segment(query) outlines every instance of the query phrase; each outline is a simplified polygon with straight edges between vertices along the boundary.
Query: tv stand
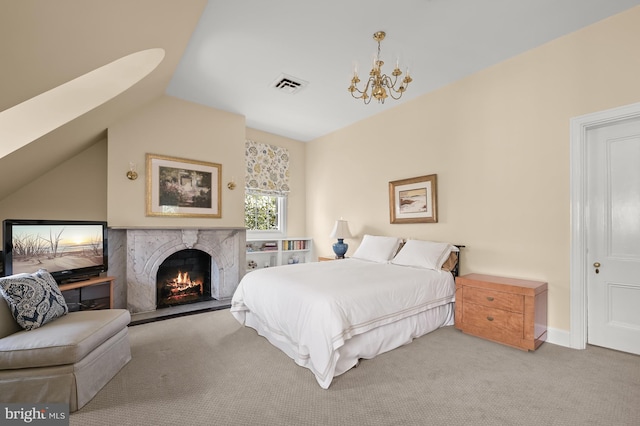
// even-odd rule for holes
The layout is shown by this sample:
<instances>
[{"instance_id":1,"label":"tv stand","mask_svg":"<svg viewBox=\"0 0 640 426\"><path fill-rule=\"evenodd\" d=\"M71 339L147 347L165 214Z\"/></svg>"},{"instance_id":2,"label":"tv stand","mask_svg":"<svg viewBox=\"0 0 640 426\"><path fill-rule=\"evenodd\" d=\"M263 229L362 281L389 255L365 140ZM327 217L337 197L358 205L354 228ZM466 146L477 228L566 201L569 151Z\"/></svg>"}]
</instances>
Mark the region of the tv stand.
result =
<instances>
[{"instance_id":1,"label":"tv stand","mask_svg":"<svg viewBox=\"0 0 640 426\"><path fill-rule=\"evenodd\" d=\"M91 275L78 275L68 278L64 278L60 280L59 284L61 285L70 284L82 281L87 281L96 278L100 278L99 274L93 274Z\"/></svg>"},{"instance_id":2,"label":"tv stand","mask_svg":"<svg viewBox=\"0 0 640 426\"><path fill-rule=\"evenodd\" d=\"M92 278L60 284L59 288L64 296L70 311L85 310L108 309L113 309L113 284L116 277L104 276L97 276Z\"/></svg>"}]
</instances>

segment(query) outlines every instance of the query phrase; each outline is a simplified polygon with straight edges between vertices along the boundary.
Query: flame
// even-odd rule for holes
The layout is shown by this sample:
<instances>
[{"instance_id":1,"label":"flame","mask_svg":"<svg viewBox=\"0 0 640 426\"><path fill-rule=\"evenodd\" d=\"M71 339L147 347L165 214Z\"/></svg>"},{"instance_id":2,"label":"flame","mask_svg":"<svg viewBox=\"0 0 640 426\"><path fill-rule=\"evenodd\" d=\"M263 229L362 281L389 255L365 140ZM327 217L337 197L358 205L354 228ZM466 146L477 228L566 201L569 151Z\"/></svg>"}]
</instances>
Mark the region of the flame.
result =
<instances>
[{"instance_id":1,"label":"flame","mask_svg":"<svg viewBox=\"0 0 640 426\"><path fill-rule=\"evenodd\" d=\"M183 273L179 271L177 276L176 283L181 284L185 284L183 283L190 284L191 282L188 272Z\"/></svg>"},{"instance_id":2,"label":"flame","mask_svg":"<svg viewBox=\"0 0 640 426\"><path fill-rule=\"evenodd\" d=\"M172 281L170 285L170 289L171 293L178 293L185 290L196 287L200 287L200 295L203 291L203 282L196 282L192 281L190 277L188 272L178 271L176 278Z\"/></svg>"}]
</instances>

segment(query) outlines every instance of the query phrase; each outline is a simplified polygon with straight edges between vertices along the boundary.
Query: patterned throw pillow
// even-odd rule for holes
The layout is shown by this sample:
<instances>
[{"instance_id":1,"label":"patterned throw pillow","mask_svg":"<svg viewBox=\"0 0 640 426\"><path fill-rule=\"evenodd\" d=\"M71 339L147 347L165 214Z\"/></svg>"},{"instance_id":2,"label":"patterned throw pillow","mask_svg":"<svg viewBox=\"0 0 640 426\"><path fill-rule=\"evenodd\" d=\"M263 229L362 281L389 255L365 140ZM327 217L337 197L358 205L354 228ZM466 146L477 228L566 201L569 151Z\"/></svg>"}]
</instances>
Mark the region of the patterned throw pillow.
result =
<instances>
[{"instance_id":1,"label":"patterned throw pillow","mask_svg":"<svg viewBox=\"0 0 640 426\"><path fill-rule=\"evenodd\" d=\"M63 296L51 274L42 269L33 274L19 274L0 278L0 293L5 298L16 321L24 330L31 330L37 328L68 313L68 308Z\"/></svg>"}]
</instances>

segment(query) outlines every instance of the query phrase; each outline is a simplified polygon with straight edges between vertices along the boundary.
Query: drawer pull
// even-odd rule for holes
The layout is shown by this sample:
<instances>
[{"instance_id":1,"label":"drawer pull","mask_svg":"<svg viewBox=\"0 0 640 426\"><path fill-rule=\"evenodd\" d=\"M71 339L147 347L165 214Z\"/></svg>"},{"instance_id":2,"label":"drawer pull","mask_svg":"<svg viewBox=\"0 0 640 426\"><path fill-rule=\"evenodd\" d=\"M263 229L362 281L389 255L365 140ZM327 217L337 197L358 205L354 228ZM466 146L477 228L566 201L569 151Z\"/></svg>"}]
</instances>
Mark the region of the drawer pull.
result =
<instances>
[{"instance_id":1,"label":"drawer pull","mask_svg":"<svg viewBox=\"0 0 640 426\"><path fill-rule=\"evenodd\" d=\"M494 301L494 297L488 296L487 295L487 300L490 301Z\"/></svg>"},{"instance_id":2,"label":"drawer pull","mask_svg":"<svg viewBox=\"0 0 640 426\"><path fill-rule=\"evenodd\" d=\"M491 316L487 316L487 320L489 321L493 321L495 319Z\"/></svg>"}]
</instances>

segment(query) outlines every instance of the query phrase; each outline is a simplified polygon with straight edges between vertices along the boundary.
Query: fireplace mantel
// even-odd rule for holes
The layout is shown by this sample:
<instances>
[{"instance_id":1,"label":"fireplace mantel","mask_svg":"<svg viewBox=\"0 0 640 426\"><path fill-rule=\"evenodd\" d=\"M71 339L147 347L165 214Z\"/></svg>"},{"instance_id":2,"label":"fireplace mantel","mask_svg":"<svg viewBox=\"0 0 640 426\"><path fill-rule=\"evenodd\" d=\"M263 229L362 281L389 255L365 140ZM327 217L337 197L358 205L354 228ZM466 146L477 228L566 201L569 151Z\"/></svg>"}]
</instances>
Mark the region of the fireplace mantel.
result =
<instances>
[{"instance_id":1,"label":"fireplace mantel","mask_svg":"<svg viewBox=\"0 0 640 426\"><path fill-rule=\"evenodd\" d=\"M153 228L149 227L114 227L109 229L109 274L115 276L118 284L114 297L117 307L126 307L132 314L152 311L156 310L156 276L160 265L168 256L181 250L193 248L208 253L212 260L212 297L218 300L230 299L244 273L246 232L244 228L178 227Z\"/></svg>"}]
</instances>

